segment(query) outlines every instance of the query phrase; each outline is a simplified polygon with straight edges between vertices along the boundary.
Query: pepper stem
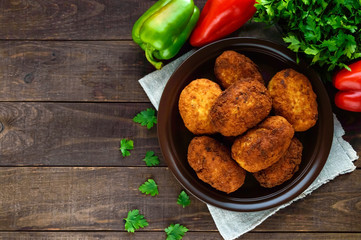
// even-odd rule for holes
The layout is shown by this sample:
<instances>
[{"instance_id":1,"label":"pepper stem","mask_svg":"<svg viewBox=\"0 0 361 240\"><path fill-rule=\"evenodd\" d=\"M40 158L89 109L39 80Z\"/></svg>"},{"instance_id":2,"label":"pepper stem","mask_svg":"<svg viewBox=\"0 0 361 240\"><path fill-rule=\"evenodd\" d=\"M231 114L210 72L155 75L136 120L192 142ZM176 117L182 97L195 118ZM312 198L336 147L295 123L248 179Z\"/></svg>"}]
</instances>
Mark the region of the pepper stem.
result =
<instances>
[{"instance_id":1,"label":"pepper stem","mask_svg":"<svg viewBox=\"0 0 361 240\"><path fill-rule=\"evenodd\" d=\"M159 70L160 69L162 68L163 64L164 63L155 60L153 56L154 48L148 44L145 50L145 54L147 59L155 68Z\"/></svg>"}]
</instances>

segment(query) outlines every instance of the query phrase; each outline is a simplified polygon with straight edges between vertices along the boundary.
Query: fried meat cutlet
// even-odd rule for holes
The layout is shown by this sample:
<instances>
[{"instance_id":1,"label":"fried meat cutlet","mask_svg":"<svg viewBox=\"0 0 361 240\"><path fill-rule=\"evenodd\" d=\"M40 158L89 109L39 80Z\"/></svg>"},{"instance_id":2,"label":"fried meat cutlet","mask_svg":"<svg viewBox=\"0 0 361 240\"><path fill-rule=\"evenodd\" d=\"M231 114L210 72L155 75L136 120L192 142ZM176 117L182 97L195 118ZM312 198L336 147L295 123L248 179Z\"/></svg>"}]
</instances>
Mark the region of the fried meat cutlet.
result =
<instances>
[{"instance_id":1,"label":"fried meat cutlet","mask_svg":"<svg viewBox=\"0 0 361 240\"><path fill-rule=\"evenodd\" d=\"M195 171L199 179L209 184L218 190L228 193L234 192L242 186L244 182L246 173L231 157L230 150L215 139L207 136L200 136L192 139L188 148L188 161L190 165Z\"/></svg>"},{"instance_id":2,"label":"fried meat cutlet","mask_svg":"<svg viewBox=\"0 0 361 240\"><path fill-rule=\"evenodd\" d=\"M294 130L291 124L284 118L280 116L270 116L257 126L236 139L232 146L232 158L238 162L241 167L250 172L257 172L270 166L279 160L284 155L290 144L292 138L294 134Z\"/></svg>"},{"instance_id":3,"label":"fried meat cutlet","mask_svg":"<svg viewBox=\"0 0 361 240\"><path fill-rule=\"evenodd\" d=\"M260 184L262 186L266 188L271 188L279 185L290 179L298 170L302 159L302 155L303 145L298 139L294 137L291 141L290 145L285 154L275 163L269 167L265 169L252 174Z\"/></svg>"},{"instance_id":4,"label":"fried meat cutlet","mask_svg":"<svg viewBox=\"0 0 361 240\"><path fill-rule=\"evenodd\" d=\"M212 106L222 91L218 84L207 79L198 79L193 81L184 88L181 92L178 105L180 114L182 118L187 129L191 132L195 134L211 134L216 132L212 124L210 119L209 112Z\"/></svg>"},{"instance_id":5,"label":"fried meat cutlet","mask_svg":"<svg viewBox=\"0 0 361 240\"><path fill-rule=\"evenodd\" d=\"M244 79L241 81L237 81L224 91L222 93L215 102L210 111L211 120L217 132L218 132L225 136L237 136L245 132L246 130L255 126L267 116L271 110L272 106L272 100L265 86L258 81L251 79Z\"/></svg>"},{"instance_id":6,"label":"fried meat cutlet","mask_svg":"<svg viewBox=\"0 0 361 240\"><path fill-rule=\"evenodd\" d=\"M224 88L228 88L231 84L241 79L246 78L253 78L258 81L264 84L264 81L262 76L258 69L256 64L250 59L244 55L234 51L230 50L229 51L225 51L216 59L214 69L215 74L220 83Z\"/></svg>"},{"instance_id":7,"label":"fried meat cutlet","mask_svg":"<svg viewBox=\"0 0 361 240\"><path fill-rule=\"evenodd\" d=\"M318 115L316 96L312 88L312 86L308 78L304 75L292 69L286 69L279 72L272 78L268 84L268 89L272 97L274 110L276 114L285 117L293 126L296 131L306 131L317 123Z\"/></svg>"}]
</instances>

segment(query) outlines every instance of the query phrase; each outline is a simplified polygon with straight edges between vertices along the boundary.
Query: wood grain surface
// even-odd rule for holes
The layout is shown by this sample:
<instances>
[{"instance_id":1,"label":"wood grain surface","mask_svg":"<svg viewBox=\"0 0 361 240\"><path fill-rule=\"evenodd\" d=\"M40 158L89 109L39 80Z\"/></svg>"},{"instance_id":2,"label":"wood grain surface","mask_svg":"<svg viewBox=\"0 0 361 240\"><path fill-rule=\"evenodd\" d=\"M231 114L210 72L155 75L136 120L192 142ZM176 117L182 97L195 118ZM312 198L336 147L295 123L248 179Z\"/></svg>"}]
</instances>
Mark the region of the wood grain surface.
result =
<instances>
[{"instance_id":1,"label":"wood grain surface","mask_svg":"<svg viewBox=\"0 0 361 240\"><path fill-rule=\"evenodd\" d=\"M36 165L73 166L146 166L143 160L147 151L153 151L161 160L161 165L165 166L158 144L156 126L149 130L131 120L140 112L153 106L149 103L126 104L114 103L54 103L0 102L0 119L3 129L0 133L0 154L1 158L0 165L5 166L32 166ZM133 139L135 148L129 157L124 158L119 150L121 138Z\"/></svg>"},{"instance_id":2,"label":"wood grain surface","mask_svg":"<svg viewBox=\"0 0 361 240\"><path fill-rule=\"evenodd\" d=\"M132 42L101 41L89 42L68 41L64 42L60 41L1 41L0 46L0 96L0 101L96 101L129 102L150 102L137 80L154 70L146 60L143 51Z\"/></svg>"},{"instance_id":3,"label":"wood grain surface","mask_svg":"<svg viewBox=\"0 0 361 240\"><path fill-rule=\"evenodd\" d=\"M15 240L34 240L38 239L45 240L70 240L74 239L89 240L117 240L121 239L136 240L161 239L167 238L164 232L138 232L135 234L120 232L59 232L56 233L52 232L0 232L0 240ZM359 240L361 237L361 233L287 233L257 233L251 232L242 236L237 240L285 240L294 239L307 240L311 239L326 240L338 240L342 239L353 240ZM189 232L184 235L183 240L218 240L222 238L218 232Z\"/></svg>"},{"instance_id":4,"label":"wood grain surface","mask_svg":"<svg viewBox=\"0 0 361 240\"><path fill-rule=\"evenodd\" d=\"M0 171L0 201L1 205L0 218L0 230L70 230L74 231L87 230L119 231L124 230L123 219L129 210L139 209L148 221L150 226L142 230L151 231L160 231L172 223L179 223L183 224L193 231L217 231L205 204L191 196L191 203L189 207L183 208L176 203L178 195L182 189L168 169L164 167L150 168L128 167L18 167L12 168L2 167ZM330 184L326 184L306 198L299 201L273 215L258 227L254 231L298 231L333 232L361 232L361 226L359 222L359 213L361 209L361 197L360 193L361 169L352 173L338 177ZM145 195L139 192L138 187L149 178L154 179L158 185L159 195L153 197Z\"/></svg>"},{"instance_id":5,"label":"wood grain surface","mask_svg":"<svg viewBox=\"0 0 361 240\"><path fill-rule=\"evenodd\" d=\"M132 121L136 114L152 106L137 80L155 70L145 59L144 52L132 41L131 32L134 22L157 0L2 0L0 4L0 222L0 240L60 240L80 239L84 240L103 239L166 239L164 229L172 223L181 223L190 229L183 239L208 240L222 239L205 204L191 195L191 205L184 209L176 203L178 194L183 189L166 166L158 144L156 127L149 130ZM361 239L361 161L355 163L358 168L352 173L340 176L316 190L309 196L276 213L256 228L237 239L300 239L348 239L352 240ZM333 106L333 110L345 129L345 138L361 156L361 114L343 111ZM138 208L150 225L132 234L125 232L123 219L133 208ZM159 186L159 195L152 197L139 192L138 187L149 178L153 178ZM121 138L133 139L135 148L129 157L122 157L118 147ZM152 150L160 159L159 167L146 167L142 160L146 152ZM335 90L330 83L325 83L332 103ZM196 5L202 9L206 0L195 0ZM178 56L192 48L186 43Z\"/></svg>"},{"instance_id":6,"label":"wood grain surface","mask_svg":"<svg viewBox=\"0 0 361 240\"><path fill-rule=\"evenodd\" d=\"M0 23L0 34L3 39L37 39L41 40L56 39L66 40L75 39L91 39L95 40L108 39L114 40L121 39L131 39L131 31L132 25L145 9L149 8L156 1L144 1L138 0L134 1L128 0L70 0L64 1L50 0L38 0L32 1L20 0L16 1L2 1L0 6L2 17Z\"/></svg>"},{"instance_id":7,"label":"wood grain surface","mask_svg":"<svg viewBox=\"0 0 361 240\"><path fill-rule=\"evenodd\" d=\"M138 0L39 0L5 0L0 2L0 39L23 39L52 40L56 39L65 40L130 40L132 27L138 18L152 5L157 1L153 0L148 1ZM206 0L195 0L196 5L202 8Z\"/></svg>"}]
</instances>

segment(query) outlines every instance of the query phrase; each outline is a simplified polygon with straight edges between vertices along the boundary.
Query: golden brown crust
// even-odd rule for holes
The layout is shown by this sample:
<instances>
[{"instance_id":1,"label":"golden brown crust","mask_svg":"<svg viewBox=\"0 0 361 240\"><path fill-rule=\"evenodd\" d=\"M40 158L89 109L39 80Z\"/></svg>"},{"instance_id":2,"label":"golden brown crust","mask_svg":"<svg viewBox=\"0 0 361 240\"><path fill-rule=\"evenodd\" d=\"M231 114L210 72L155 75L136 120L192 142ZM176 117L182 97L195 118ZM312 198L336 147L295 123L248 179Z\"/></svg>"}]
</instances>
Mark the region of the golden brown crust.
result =
<instances>
[{"instance_id":1,"label":"golden brown crust","mask_svg":"<svg viewBox=\"0 0 361 240\"><path fill-rule=\"evenodd\" d=\"M305 131L314 126L318 118L316 95L313 91L311 83L306 76L292 69L286 69L277 73L271 80L268 85L268 89L273 99L273 107L276 114L285 117L293 126L296 131Z\"/></svg>"},{"instance_id":2,"label":"golden brown crust","mask_svg":"<svg viewBox=\"0 0 361 240\"><path fill-rule=\"evenodd\" d=\"M303 145L295 136L292 140L290 145L285 154L275 163L269 167L265 169L255 173L253 175L260 184L262 186L267 188L271 188L279 185L290 179L298 170L302 159L302 155Z\"/></svg>"},{"instance_id":3,"label":"golden brown crust","mask_svg":"<svg viewBox=\"0 0 361 240\"><path fill-rule=\"evenodd\" d=\"M236 160L241 167L250 172L257 172L270 166L280 159L285 153L290 144L292 138L294 134L293 126L284 118L280 116L272 116L269 117L256 127L250 130L245 134L237 138L232 146L232 158Z\"/></svg>"},{"instance_id":4,"label":"golden brown crust","mask_svg":"<svg viewBox=\"0 0 361 240\"><path fill-rule=\"evenodd\" d=\"M192 138L188 148L188 161L191 167L196 171L198 178L215 188L221 191L228 193L234 192L243 185L246 173L231 157L229 149L213 138L206 136Z\"/></svg>"},{"instance_id":5,"label":"golden brown crust","mask_svg":"<svg viewBox=\"0 0 361 240\"><path fill-rule=\"evenodd\" d=\"M264 80L255 63L250 59L244 55L234 51L228 50L230 51L225 51L216 59L214 69L215 74L220 83L224 88L228 88L234 82L244 78L253 78L258 81L264 84Z\"/></svg>"},{"instance_id":6,"label":"golden brown crust","mask_svg":"<svg viewBox=\"0 0 361 240\"><path fill-rule=\"evenodd\" d=\"M180 114L188 130L195 134L211 134L216 132L210 120L209 111L219 95L223 92L218 84L207 79L198 79L193 81L184 88L181 92L178 105Z\"/></svg>"},{"instance_id":7,"label":"golden brown crust","mask_svg":"<svg viewBox=\"0 0 361 240\"><path fill-rule=\"evenodd\" d=\"M225 136L237 136L243 133L248 129L254 127L268 115L272 107L272 100L265 86L259 82L253 79L244 79L241 81L236 82L224 91L222 93L215 102L210 111L211 120L217 131Z\"/></svg>"}]
</instances>

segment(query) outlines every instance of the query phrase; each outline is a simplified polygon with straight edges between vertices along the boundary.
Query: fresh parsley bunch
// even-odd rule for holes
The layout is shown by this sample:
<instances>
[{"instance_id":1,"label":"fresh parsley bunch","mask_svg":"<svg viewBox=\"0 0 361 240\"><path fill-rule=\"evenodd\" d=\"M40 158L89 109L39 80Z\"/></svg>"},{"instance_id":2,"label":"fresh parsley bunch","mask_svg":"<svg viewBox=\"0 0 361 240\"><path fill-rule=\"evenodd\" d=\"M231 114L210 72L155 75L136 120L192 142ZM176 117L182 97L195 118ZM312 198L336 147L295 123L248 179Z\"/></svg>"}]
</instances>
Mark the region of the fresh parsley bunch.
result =
<instances>
[{"instance_id":1,"label":"fresh parsley bunch","mask_svg":"<svg viewBox=\"0 0 361 240\"><path fill-rule=\"evenodd\" d=\"M341 68L347 67L351 60L361 57L361 0L258 0L256 5L257 11L254 20L260 22L265 22L269 24L278 24L285 35L283 39L288 44L288 48L295 52L304 52L307 56L312 58L311 64L316 64L328 67L328 70L332 70L337 66Z\"/></svg>"}]
</instances>

